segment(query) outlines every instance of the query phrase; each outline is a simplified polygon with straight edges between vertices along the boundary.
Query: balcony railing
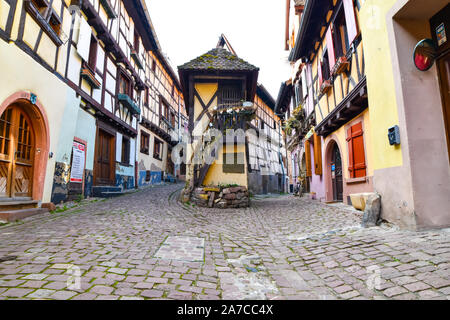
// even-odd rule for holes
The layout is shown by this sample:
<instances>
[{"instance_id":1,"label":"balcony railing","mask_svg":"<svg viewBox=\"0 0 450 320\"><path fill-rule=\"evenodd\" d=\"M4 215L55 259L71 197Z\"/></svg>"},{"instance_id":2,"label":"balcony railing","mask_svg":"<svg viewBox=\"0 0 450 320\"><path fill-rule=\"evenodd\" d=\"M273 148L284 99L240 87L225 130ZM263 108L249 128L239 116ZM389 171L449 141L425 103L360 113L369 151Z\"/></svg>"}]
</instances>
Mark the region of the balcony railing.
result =
<instances>
[{"instance_id":1,"label":"balcony railing","mask_svg":"<svg viewBox=\"0 0 450 320\"><path fill-rule=\"evenodd\" d=\"M118 95L118 99L123 105L129 109L132 114L140 115L141 111L139 107L127 94L119 93Z\"/></svg>"}]
</instances>

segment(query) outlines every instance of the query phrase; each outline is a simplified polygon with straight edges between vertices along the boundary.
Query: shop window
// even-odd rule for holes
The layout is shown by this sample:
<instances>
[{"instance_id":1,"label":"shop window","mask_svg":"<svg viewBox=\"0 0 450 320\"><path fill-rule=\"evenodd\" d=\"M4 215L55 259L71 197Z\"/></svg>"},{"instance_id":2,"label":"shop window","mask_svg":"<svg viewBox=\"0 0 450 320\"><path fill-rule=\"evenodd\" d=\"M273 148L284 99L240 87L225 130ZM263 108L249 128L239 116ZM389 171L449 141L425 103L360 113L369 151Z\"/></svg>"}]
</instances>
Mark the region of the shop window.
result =
<instances>
[{"instance_id":1,"label":"shop window","mask_svg":"<svg viewBox=\"0 0 450 320\"><path fill-rule=\"evenodd\" d=\"M140 152L148 155L149 153L149 147L150 135L143 131L141 131L140 151Z\"/></svg>"},{"instance_id":2,"label":"shop window","mask_svg":"<svg viewBox=\"0 0 450 320\"><path fill-rule=\"evenodd\" d=\"M128 137L122 136L122 147L121 160L121 164L126 165L130 165L130 140Z\"/></svg>"},{"instance_id":3,"label":"shop window","mask_svg":"<svg viewBox=\"0 0 450 320\"><path fill-rule=\"evenodd\" d=\"M155 138L153 154L153 156L155 159L162 160L162 152L163 142Z\"/></svg>"},{"instance_id":4,"label":"shop window","mask_svg":"<svg viewBox=\"0 0 450 320\"><path fill-rule=\"evenodd\" d=\"M360 178L366 176L366 167L365 154L363 134L362 121L350 127L347 131L347 140L349 155L349 164L348 168L350 176L350 178Z\"/></svg>"}]
</instances>

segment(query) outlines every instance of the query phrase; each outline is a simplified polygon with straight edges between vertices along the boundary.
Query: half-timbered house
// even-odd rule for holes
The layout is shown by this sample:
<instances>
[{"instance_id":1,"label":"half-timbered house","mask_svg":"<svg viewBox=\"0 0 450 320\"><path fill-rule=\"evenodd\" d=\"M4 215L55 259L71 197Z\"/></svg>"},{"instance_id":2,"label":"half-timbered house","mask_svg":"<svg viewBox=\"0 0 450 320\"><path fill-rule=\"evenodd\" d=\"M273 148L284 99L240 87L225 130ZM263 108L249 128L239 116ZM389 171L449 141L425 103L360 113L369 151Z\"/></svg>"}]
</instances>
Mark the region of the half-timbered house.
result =
<instances>
[{"instance_id":1,"label":"half-timbered house","mask_svg":"<svg viewBox=\"0 0 450 320\"><path fill-rule=\"evenodd\" d=\"M284 191L285 157L284 137L281 128L281 122L274 112L275 101L263 86L257 83L259 69L238 57L226 37L222 35L216 48L178 68L189 117L189 129L191 141L187 149L187 177L192 187L227 184L244 186L254 193ZM215 128L223 134L223 144L212 150L208 149L209 135L205 133L211 128ZM254 135L245 135L248 129L253 129ZM227 136L228 129L233 130L233 136ZM204 160L211 157L210 163Z\"/></svg>"},{"instance_id":2,"label":"half-timbered house","mask_svg":"<svg viewBox=\"0 0 450 320\"><path fill-rule=\"evenodd\" d=\"M152 181L160 182L164 171L178 176L180 170L165 159L169 156L169 146L178 140L183 121L184 105L177 77L161 50L145 2L140 0L90 0L80 1L58 0L1 0L0 5L0 64L2 75L0 88L1 138L1 188L2 198L15 203L20 200L19 207L38 207L40 202L59 202L82 196L110 196ZM159 156L155 165L141 156L141 138L147 130L149 147L160 150Z\"/></svg>"},{"instance_id":3,"label":"half-timbered house","mask_svg":"<svg viewBox=\"0 0 450 320\"><path fill-rule=\"evenodd\" d=\"M326 201L343 201L350 204L350 194L373 191L373 170L369 145L371 139L363 45L359 25L360 1L346 0L319 1L308 0L301 12L301 24L289 57L294 67L291 82L292 87L293 107L302 118L302 124L296 134L300 134L307 175L311 188L318 199ZM283 98L282 93L280 99L286 101L279 106L286 112L289 99Z\"/></svg>"}]
</instances>

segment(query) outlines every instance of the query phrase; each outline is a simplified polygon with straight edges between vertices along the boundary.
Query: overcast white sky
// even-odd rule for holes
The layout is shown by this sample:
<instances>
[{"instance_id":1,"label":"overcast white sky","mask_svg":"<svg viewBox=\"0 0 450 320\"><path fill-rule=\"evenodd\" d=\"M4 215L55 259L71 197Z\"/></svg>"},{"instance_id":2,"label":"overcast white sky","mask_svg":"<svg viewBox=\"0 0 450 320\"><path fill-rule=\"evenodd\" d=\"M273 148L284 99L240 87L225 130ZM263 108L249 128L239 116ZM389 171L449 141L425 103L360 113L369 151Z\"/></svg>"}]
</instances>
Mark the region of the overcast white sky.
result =
<instances>
[{"instance_id":1,"label":"overcast white sky","mask_svg":"<svg viewBox=\"0 0 450 320\"><path fill-rule=\"evenodd\" d=\"M167 54L174 68L203 54L215 47L221 33L225 34L239 57L260 68L259 78L258 82L264 85L276 100L281 82L287 80L289 76L289 66L286 60L288 53L284 51L285 1L275 0L145 0L163 52Z\"/></svg>"}]
</instances>

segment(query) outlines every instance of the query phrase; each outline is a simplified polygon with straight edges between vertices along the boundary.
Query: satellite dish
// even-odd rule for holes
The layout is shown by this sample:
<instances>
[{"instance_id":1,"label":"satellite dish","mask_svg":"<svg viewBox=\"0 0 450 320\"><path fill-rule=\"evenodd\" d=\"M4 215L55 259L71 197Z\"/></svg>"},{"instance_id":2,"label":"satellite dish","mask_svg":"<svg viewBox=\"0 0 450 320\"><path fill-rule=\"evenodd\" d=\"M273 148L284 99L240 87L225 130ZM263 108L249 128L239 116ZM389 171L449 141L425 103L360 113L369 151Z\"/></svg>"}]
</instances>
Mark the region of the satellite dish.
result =
<instances>
[{"instance_id":1,"label":"satellite dish","mask_svg":"<svg viewBox=\"0 0 450 320\"><path fill-rule=\"evenodd\" d=\"M421 71L426 71L430 69L433 65L435 61L436 57L436 49L432 40L430 39L424 39L419 42L415 47L413 57L414 63L417 69Z\"/></svg>"}]
</instances>

